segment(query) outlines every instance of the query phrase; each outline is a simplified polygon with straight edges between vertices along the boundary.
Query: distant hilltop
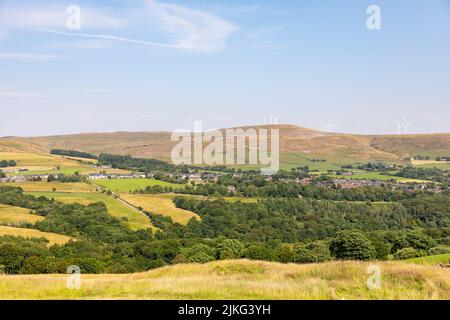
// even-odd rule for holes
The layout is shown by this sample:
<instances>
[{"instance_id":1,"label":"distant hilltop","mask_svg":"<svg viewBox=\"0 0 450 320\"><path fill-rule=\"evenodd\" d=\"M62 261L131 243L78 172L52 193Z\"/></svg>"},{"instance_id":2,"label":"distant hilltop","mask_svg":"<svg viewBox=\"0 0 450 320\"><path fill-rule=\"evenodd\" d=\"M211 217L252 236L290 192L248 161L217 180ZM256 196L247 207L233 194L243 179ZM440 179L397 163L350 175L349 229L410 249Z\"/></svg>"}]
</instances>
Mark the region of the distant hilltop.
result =
<instances>
[{"instance_id":1,"label":"distant hilltop","mask_svg":"<svg viewBox=\"0 0 450 320\"><path fill-rule=\"evenodd\" d=\"M259 125L238 127L244 129L255 128L279 129L280 135L280 156L282 163L290 165L304 164L306 160L312 161L320 159L337 163L377 161L398 162L415 156L440 157L450 156L450 133L398 135L362 135L324 132L292 125ZM153 132L123 132L101 133L89 133L35 137L6 137L0 138L0 151L9 151L39 153L48 153L53 149L68 149L97 154L104 153L128 155L135 157L169 160L172 148L175 143L171 141L171 132L163 131Z\"/></svg>"}]
</instances>

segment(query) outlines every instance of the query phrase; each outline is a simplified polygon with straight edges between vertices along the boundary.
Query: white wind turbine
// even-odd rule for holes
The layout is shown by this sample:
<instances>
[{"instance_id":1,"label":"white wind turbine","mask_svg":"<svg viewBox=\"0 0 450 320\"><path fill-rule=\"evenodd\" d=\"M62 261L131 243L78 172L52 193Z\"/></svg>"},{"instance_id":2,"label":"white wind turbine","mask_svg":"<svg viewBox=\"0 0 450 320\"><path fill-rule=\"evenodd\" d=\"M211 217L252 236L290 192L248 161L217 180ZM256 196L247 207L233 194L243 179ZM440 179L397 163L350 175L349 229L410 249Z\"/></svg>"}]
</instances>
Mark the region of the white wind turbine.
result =
<instances>
[{"instance_id":1,"label":"white wind turbine","mask_svg":"<svg viewBox=\"0 0 450 320\"><path fill-rule=\"evenodd\" d=\"M328 122L327 127L328 125L328 130L329 132L333 132L333 130L336 126L330 118L328 118Z\"/></svg>"},{"instance_id":2,"label":"white wind turbine","mask_svg":"<svg viewBox=\"0 0 450 320\"><path fill-rule=\"evenodd\" d=\"M408 126L409 126L413 125L407 121L405 117L404 116L402 120L398 125L398 134L407 134L407 132Z\"/></svg>"},{"instance_id":3,"label":"white wind turbine","mask_svg":"<svg viewBox=\"0 0 450 320\"><path fill-rule=\"evenodd\" d=\"M278 124L278 120L280 117L280 115L278 115L274 114L272 110L270 111L269 120L269 124L273 125Z\"/></svg>"}]
</instances>

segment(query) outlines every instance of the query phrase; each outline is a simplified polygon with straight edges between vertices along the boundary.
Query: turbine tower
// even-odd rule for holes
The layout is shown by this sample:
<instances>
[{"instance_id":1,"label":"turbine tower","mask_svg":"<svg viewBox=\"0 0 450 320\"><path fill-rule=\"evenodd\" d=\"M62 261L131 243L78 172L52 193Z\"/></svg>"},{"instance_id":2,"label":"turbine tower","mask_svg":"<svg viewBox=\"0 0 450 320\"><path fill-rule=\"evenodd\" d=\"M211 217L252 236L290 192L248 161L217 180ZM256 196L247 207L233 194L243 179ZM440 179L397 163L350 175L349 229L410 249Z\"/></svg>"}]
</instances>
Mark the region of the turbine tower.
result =
<instances>
[{"instance_id":1,"label":"turbine tower","mask_svg":"<svg viewBox=\"0 0 450 320\"><path fill-rule=\"evenodd\" d=\"M327 127L328 125L328 130L329 132L333 132L333 130L336 126L330 118L328 118L328 122Z\"/></svg>"}]
</instances>

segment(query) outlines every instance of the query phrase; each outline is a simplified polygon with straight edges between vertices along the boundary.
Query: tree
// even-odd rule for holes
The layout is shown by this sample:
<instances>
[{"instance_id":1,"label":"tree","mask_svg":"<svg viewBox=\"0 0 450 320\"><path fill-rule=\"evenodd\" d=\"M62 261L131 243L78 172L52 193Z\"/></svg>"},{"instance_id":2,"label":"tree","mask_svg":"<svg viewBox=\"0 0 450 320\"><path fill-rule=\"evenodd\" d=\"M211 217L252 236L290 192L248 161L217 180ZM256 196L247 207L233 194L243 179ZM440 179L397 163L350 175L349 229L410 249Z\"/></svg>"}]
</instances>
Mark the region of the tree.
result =
<instances>
[{"instance_id":1,"label":"tree","mask_svg":"<svg viewBox=\"0 0 450 320\"><path fill-rule=\"evenodd\" d=\"M216 248L216 258L220 260L231 259L237 259L242 257L244 249L243 245L237 240L231 239L226 239L219 243Z\"/></svg>"},{"instance_id":2,"label":"tree","mask_svg":"<svg viewBox=\"0 0 450 320\"><path fill-rule=\"evenodd\" d=\"M282 245L276 249L276 261L283 263L288 263L293 262L294 256L294 254L290 246L288 245Z\"/></svg>"},{"instance_id":3,"label":"tree","mask_svg":"<svg viewBox=\"0 0 450 320\"><path fill-rule=\"evenodd\" d=\"M47 273L47 265L44 260L40 257L36 256L31 256L26 259L20 271L20 273L25 274L40 274Z\"/></svg>"},{"instance_id":4,"label":"tree","mask_svg":"<svg viewBox=\"0 0 450 320\"><path fill-rule=\"evenodd\" d=\"M331 241L330 246L330 250L332 255L340 259L353 260L367 260L372 259L376 256L376 252L374 246L364 233L360 231L356 230L345 230L337 233L336 237Z\"/></svg>"},{"instance_id":5,"label":"tree","mask_svg":"<svg viewBox=\"0 0 450 320\"><path fill-rule=\"evenodd\" d=\"M394 256L395 256L396 259L409 259L414 258L420 256L420 253L415 249L411 247L407 247L397 251Z\"/></svg>"},{"instance_id":6,"label":"tree","mask_svg":"<svg viewBox=\"0 0 450 320\"><path fill-rule=\"evenodd\" d=\"M198 244L186 250L185 255L185 256L189 262L201 263L205 263L214 260L214 251L208 246L204 244Z\"/></svg>"},{"instance_id":7,"label":"tree","mask_svg":"<svg viewBox=\"0 0 450 320\"><path fill-rule=\"evenodd\" d=\"M16 274L20 271L24 258L23 254L20 249L15 246L11 244L5 244L0 247L0 266L3 266L3 271L8 274Z\"/></svg>"},{"instance_id":8,"label":"tree","mask_svg":"<svg viewBox=\"0 0 450 320\"><path fill-rule=\"evenodd\" d=\"M293 250L293 262L298 263L314 263L319 262L319 258L317 254L312 251L305 248L304 246L300 245L296 245Z\"/></svg>"},{"instance_id":9,"label":"tree","mask_svg":"<svg viewBox=\"0 0 450 320\"><path fill-rule=\"evenodd\" d=\"M264 260L269 261L274 260L274 255L273 251L262 244L253 244L255 245L251 245L246 249L245 253L245 257L249 259L258 260Z\"/></svg>"}]
</instances>

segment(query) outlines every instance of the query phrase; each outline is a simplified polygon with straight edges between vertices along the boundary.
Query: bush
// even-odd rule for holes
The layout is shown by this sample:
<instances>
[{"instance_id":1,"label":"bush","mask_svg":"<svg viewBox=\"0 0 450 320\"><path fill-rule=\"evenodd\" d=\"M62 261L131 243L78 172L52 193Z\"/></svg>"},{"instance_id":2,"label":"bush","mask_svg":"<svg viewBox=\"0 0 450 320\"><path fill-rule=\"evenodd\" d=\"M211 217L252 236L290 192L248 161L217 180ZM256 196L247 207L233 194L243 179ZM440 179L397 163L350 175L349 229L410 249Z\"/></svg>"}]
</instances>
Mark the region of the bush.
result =
<instances>
[{"instance_id":1,"label":"bush","mask_svg":"<svg viewBox=\"0 0 450 320\"><path fill-rule=\"evenodd\" d=\"M420 256L421 255L418 250L415 249L411 247L407 247L399 250L394 254L395 259L401 260L415 258Z\"/></svg>"},{"instance_id":2,"label":"bush","mask_svg":"<svg viewBox=\"0 0 450 320\"><path fill-rule=\"evenodd\" d=\"M300 245L296 245L293 250L293 262L298 263L315 263L320 261L319 256L315 253L313 251L309 250L304 247Z\"/></svg>"},{"instance_id":3,"label":"bush","mask_svg":"<svg viewBox=\"0 0 450 320\"><path fill-rule=\"evenodd\" d=\"M376 254L375 248L371 242L363 232L355 230L353 231L340 231L330 244L330 251L332 255L339 259L354 260L367 260L375 258Z\"/></svg>"},{"instance_id":4,"label":"bush","mask_svg":"<svg viewBox=\"0 0 450 320\"><path fill-rule=\"evenodd\" d=\"M246 249L245 254L246 258L254 260L258 260L273 261L275 257L274 252L269 248L261 244L253 244L255 245L251 245Z\"/></svg>"},{"instance_id":5,"label":"bush","mask_svg":"<svg viewBox=\"0 0 450 320\"><path fill-rule=\"evenodd\" d=\"M293 262L294 258L294 254L290 246L288 245L282 245L276 249L276 253L275 256L276 261L283 263L288 263Z\"/></svg>"},{"instance_id":6,"label":"bush","mask_svg":"<svg viewBox=\"0 0 450 320\"><path fill-rule=\"evenodd\" d=\"M450 247L444 246L438 246L429 249L428 252L429 255L437 255L450 253Z\"/></svg>"},{"instance_id":7,"label":"bush","mask_svg":"<svg viewBox=\"0 0 450 320\"><path fill-rule=\"evenodd\" d=\"M231 259L237 259L242 257L244 251L244 247L243 246L238 240L230 239L226 239L219 243L216 248L216 258L220 260Z\"/></svg>"},{"instance_id":8,"label":"bush","mask_svg":"<svg viewBox=\"0 0 450 320\"><path fill-rule=\"evenodd\" d=\"M204 263L215 260L214 253L214 251L208 246L204 244L197 244L199 245L195 245L192 247L187 249L184 255L189 262L200 263Z\"/></svg>"}]
</instances>

